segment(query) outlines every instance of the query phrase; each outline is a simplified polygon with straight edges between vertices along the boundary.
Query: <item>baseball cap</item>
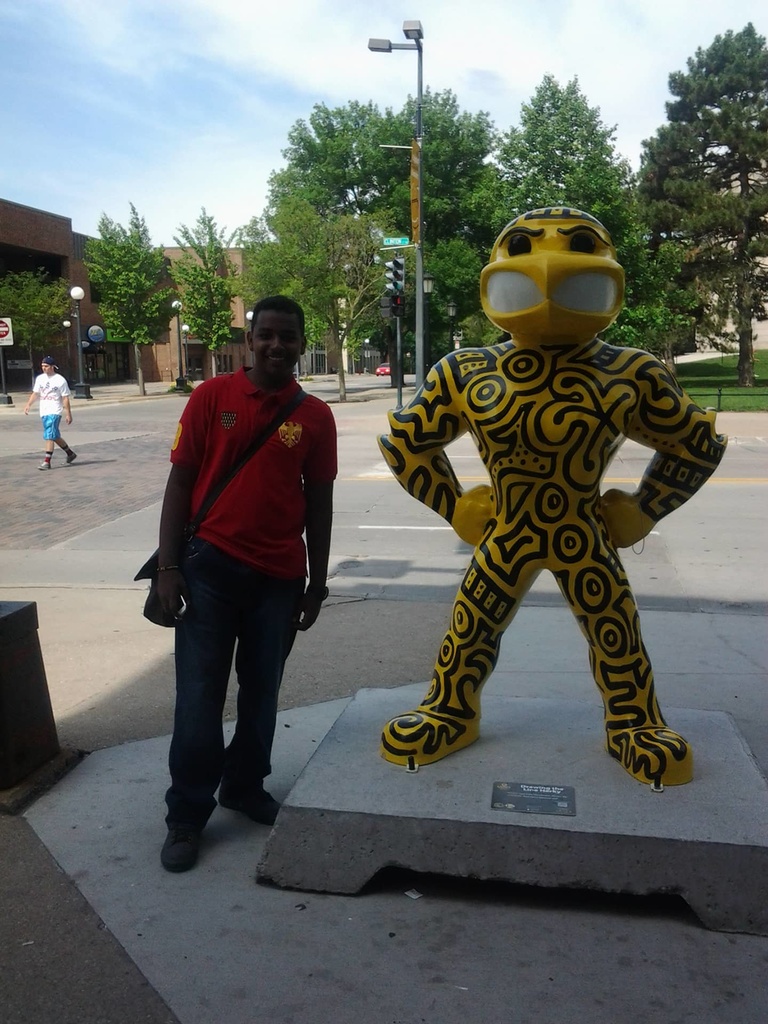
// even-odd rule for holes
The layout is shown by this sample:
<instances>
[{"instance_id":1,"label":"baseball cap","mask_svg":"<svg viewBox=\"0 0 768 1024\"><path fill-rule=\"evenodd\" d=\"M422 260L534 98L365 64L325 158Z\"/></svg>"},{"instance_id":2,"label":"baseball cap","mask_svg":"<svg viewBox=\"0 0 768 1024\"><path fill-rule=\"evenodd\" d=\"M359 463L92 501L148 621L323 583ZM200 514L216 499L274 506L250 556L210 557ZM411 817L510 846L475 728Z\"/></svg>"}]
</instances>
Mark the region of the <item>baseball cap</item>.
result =
<instances>
[{"instance_id":1,"label":"baseball cap","mask_svg":"<svg viewBox=\"0 0 768 1024\"><path fill-rule=\"evenodd\" d=\"M41 363L47 365L56 366L55 360L49 355L42 358Z\"/></svg>"}]
</instances>

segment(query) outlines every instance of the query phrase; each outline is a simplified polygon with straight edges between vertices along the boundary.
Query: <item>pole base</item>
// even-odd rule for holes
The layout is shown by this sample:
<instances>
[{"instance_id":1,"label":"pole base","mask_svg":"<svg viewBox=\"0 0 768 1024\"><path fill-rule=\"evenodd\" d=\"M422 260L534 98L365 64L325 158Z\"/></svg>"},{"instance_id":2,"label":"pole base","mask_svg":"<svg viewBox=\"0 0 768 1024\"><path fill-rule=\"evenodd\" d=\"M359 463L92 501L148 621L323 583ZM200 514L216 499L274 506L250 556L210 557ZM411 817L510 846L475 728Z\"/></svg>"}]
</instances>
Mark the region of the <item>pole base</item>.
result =
<instances>
[{"instance_id":1,"label":"pole base","mask_svg":"<svg viewBox=\"0 0 768 1024\"><path fill-rule=\"evenodd\" d=\"M91 392L89 384L80 382L75 384L74 389L74 398L93 399Z\"/></svg>"},{"instance_id":2,"label":"pole base","mask_svg":"<svg viewBox=\"0 0 768 1024\"><path fill-rule=\"evenodd\" d=\"M176 390L182 392L186 390L186 378L182 376L176 378L175 384Z\"/></svg>"},{"instance_id":3,"label":"pole base","mask_svg":"<svg viewBox=\"0 0 768 1024\"><path fill-rule=\"evenodd\" d=\"M0 393L0 406L5 405L13 405L13 401L11 396L6 393Z\"/></svg>"}]
</instances>

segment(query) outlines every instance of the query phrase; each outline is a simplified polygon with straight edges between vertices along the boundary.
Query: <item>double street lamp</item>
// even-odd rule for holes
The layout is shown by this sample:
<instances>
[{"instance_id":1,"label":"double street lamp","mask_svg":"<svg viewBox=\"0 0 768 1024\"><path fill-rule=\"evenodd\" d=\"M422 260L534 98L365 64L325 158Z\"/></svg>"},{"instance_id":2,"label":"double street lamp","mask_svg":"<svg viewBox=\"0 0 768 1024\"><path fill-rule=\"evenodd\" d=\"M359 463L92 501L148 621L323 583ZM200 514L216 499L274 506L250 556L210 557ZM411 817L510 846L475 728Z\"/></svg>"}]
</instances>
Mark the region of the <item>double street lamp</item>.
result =
<instances>
[{"instance_id":1,"label":"double street lamp","mask_svg":"<svg viewBox=\"0 0 768 1024\"><path fill-rule=\"evenodd\" d=\"M178 349L177 353L178 365L178 375L176 379L176 391L185 391L185 382L182 349L182 337L181 318L182 304L180 300L176 299L171 304L171 308L175 311L177 322L177 329Z\"/></svg>"},{"instance_id":2,"label":"double street lamp","mask_svg":"<svg viewBox=\"0 0 768 1024\"><path fill-rule=\"evenodd\" d=\"M78 359L78 381L75 385L74 394L75 398L91 399L90 386L84 382L83 352L81 328L81 316L80 303L85 296L84 290L79 286L73 286L70 290L69 294L74 304L73 316L76 322L76 340Z\"/></svg>"},{"instance_id":3,"label":"double street lamp","mask_svg":"<svg viewBox=\"0 0 768 1024\"><path fill-rule=\"evenodd\" d=\"M424 35L421 22L417 20L408 20L403 22L403 35L410 41L406 43L394 43L388 39L369 38L368 49L374 52L390 53L394 50L415 50L417 54L417 90L415 128L414 132L416 147L414 157L418 157L418 165L415 169L412 157L411 175L416 171L416 216L412 219L415 228L413 240L416 258L415 300L416 304L415 331L415 383L417 388L423 384L425 366L424 331L423 254L422 248L423 230L423 212L422 208L423 186L422 148L423 136L422 111L423 99L423 51L422 42Z\"/></svg>"}]
</instances>

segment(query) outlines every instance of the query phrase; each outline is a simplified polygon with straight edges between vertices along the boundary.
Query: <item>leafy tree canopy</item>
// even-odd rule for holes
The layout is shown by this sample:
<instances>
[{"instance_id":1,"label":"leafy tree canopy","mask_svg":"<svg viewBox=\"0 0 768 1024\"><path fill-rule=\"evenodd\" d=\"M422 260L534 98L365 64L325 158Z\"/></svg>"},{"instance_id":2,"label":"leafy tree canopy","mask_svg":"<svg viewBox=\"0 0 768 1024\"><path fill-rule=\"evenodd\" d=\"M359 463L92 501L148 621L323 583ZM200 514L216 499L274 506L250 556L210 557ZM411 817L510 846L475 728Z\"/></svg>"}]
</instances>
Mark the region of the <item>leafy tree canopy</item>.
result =
<instances>
[{"instance_id":1,"label":"leafy tree canopy","mask_svg":"<svg viewBox=\"0 0 768 1024\"><path fill-rule=\"evenodd\" d=\"M33 349L42 349L48 346L52 335L61 331L62 319L67 313L69 308L66 282L59 280L50 281L43 269L35 271L12 272L0 277L0 314L12 319L15 344L26 346L31 354Z\"/></svg>"},{"instance_id":2,"label":"leafy tree canopy","mask_svg":"<svg viewBox=\"0 0 768 1024\"><path fill-rule=\"evenodd\" d=\"M99 238L87 240L85 260L91 282L99 292L99 310L108 328L118 336L128 337L136 344L151 344L166 331L171 314L170 302L174 292L163 284L167 279L163 249L152 245L148 229L144 220L130 203L130 220L127 228L103 214L98 224Z\"/></svg>"},{"instance_id":3,"label":"leafy tree canopy","mask_svg":"<svg viewBox=\"0 0 768 1024\"><path fill-rule=\"evenodd\" d=\"M183 224L174 240L183 251L182 257L172 265L171 274L182 291L184 315L192 334L203 340L210 350L215 350L232 340L232 298L236 292L238 271L227 251L232 241L204 208L192 229Z\"/></svg>"}]
</instances>

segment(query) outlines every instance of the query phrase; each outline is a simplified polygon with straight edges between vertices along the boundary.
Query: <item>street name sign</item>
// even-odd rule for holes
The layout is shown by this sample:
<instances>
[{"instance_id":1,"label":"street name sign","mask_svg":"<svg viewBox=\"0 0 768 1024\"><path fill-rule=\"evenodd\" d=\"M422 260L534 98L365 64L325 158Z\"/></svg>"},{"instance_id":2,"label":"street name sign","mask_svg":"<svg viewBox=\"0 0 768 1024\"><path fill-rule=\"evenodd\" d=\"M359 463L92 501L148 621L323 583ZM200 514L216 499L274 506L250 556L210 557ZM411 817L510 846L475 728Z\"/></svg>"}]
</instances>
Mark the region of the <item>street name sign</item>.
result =
<instances>
[{"instance_id":1,"label":"street name sign","mask_svg":"<svg viewBox=\"0 0 768 1024\"><path fill-rule=\"evenodd\" d=\"M385 237L383 240L383 246L405 246L409 244L409 237Z\"/></svg>"}]
</instances>

